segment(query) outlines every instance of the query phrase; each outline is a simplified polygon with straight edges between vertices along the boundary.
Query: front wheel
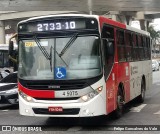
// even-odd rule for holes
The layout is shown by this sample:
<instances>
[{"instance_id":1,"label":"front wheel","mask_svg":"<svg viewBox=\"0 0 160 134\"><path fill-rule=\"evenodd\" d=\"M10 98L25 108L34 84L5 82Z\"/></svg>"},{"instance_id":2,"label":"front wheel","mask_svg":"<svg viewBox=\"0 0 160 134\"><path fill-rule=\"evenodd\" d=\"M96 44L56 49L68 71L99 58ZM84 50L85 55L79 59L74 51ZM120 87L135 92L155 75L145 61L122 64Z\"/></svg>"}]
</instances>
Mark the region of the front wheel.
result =
<instances>
[{"instance_id":1,"label":"front wheel","mask_svg":"<svg viewBox=\"0 0 160 134\"><path fill-rule=\"evenodd\" d=\"M116 118L120 118L121 117L123 113L124 103L124 96L122 90L119 88L117 95L117 108L114 112L115 119Z\"/></svg>"}]
</instances>

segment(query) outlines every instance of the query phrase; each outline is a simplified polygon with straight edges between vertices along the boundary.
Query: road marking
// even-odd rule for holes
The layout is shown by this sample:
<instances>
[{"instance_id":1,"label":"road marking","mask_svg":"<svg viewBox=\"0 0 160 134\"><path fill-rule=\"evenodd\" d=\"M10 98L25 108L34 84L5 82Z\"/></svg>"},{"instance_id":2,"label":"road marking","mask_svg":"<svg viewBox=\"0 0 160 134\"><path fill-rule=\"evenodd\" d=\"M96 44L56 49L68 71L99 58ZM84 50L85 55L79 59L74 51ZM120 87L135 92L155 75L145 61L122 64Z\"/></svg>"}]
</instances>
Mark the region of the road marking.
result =
<instances>
[{"instance_id":1,"label":"road marking","mask_svg":"<svg viewBox=\"0 0 160 134\"><path fill-rule=\"evenodd\" d=\"M78 131L82 129L83 128L79 126L76 126L69 128L67 131L73 132Z\"/></svg>"},{"instance_id":2,"label":"road marking","mask_svg":"<svg viewBox=\"0 0 160 134\"><path fill-rule=\"evenodd\" d=\"M10 111L8 110L1 110L4 112Z\"/></svg>"},{"instance_id":3,"label":"road marking","mask_svg":"<svg viewBox=\"0 0 160 134\"><path fill-rule=\"evenodd\" d=\"M160 111L157 112L153 114L160 114Z\"/></svg>"},{"instance_id":4,"label":"road marking","mask_svg":"<svg viewBox=\"0 0 160 134\"><path fill-rule=\"evenodd\" d=\"M148 104L142 104L136 107L131 108L130 111L131 112L139 112Z\"/></svg>"}]
</instances>

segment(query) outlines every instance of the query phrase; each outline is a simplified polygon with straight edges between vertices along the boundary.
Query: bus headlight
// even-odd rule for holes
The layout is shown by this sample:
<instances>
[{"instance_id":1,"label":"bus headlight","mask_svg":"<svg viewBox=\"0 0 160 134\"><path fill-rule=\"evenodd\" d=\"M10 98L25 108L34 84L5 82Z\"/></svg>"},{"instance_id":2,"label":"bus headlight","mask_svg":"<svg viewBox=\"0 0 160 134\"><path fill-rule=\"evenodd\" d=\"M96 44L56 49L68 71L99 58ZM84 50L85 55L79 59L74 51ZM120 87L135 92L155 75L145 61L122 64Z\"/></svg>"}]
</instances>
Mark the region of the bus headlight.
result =
<instances>
[{"instance_id":1,"label":"bus headlight","mask_svg":"<svg viewBox=\"0 0 160 134\"><path fill-rule=\"evenodd\" d=\"M86 102L93 98L97 95L103 90L103 86L100 87L93 91L81 97L81 99L85 102Z\"/></svg>"},{"instance_id":2,"label":"bus headlight","mask_svg":"<svg viewBox=\"0 0 160 134\"><path fill-rule=\"evenodd\" d=\"M28 102L34 102L33 98L32 97L27 95L23 92L20 90L19 89L19 94L22 98Z\"/></svg>"}]
</instances>

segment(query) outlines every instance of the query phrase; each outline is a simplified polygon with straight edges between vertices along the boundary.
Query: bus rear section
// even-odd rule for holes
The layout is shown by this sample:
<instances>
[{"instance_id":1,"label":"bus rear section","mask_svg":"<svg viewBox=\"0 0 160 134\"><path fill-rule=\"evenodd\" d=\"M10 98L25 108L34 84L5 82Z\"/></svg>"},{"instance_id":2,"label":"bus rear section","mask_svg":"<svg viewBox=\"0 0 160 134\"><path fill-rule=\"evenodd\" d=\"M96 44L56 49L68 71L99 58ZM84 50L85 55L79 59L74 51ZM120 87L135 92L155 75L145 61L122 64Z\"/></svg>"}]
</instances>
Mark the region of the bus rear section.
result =
<instances>
[{"instance_id":1,"label":"bus rear section","mask_svg":"<svg viewBox=\"0 0 160 134\"><path fill-rule=\"evenodd\" d=\"M132 100L136 98L141 102L143 102L145 98L145 94L147 90L151 87L152 82L151 49L151 42L149 33L145 31L139 30L115 21L108 19L104 17L100 16L100 25L102 33L101 34L104 52L104 73L105 77L107 94L106 95L106 99L107 114L115 111L115 115L119 117L122 115L123 109L125 104Z\"/></svg>"}]
</instances>

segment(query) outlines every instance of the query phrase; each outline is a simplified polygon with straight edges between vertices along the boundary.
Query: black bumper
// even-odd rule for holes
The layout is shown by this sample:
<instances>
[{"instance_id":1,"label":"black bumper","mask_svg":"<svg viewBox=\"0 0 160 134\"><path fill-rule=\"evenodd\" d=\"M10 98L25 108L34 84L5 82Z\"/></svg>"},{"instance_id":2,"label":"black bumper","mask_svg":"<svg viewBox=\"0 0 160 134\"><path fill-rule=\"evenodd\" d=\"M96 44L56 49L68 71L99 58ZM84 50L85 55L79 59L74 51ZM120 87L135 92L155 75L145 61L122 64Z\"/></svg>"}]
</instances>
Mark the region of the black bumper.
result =
<instances>
[{"instance_id":1,"label":"black bumper","mask_svg":"<svg viewBox=\"0 0 160 134\"><path fill-rule=\"evenodd\" d=\"M8 105L13 105L18 104L18 93L14 93L16 94L0 94L0 107Z\"/></svg>"}]
</instances>

